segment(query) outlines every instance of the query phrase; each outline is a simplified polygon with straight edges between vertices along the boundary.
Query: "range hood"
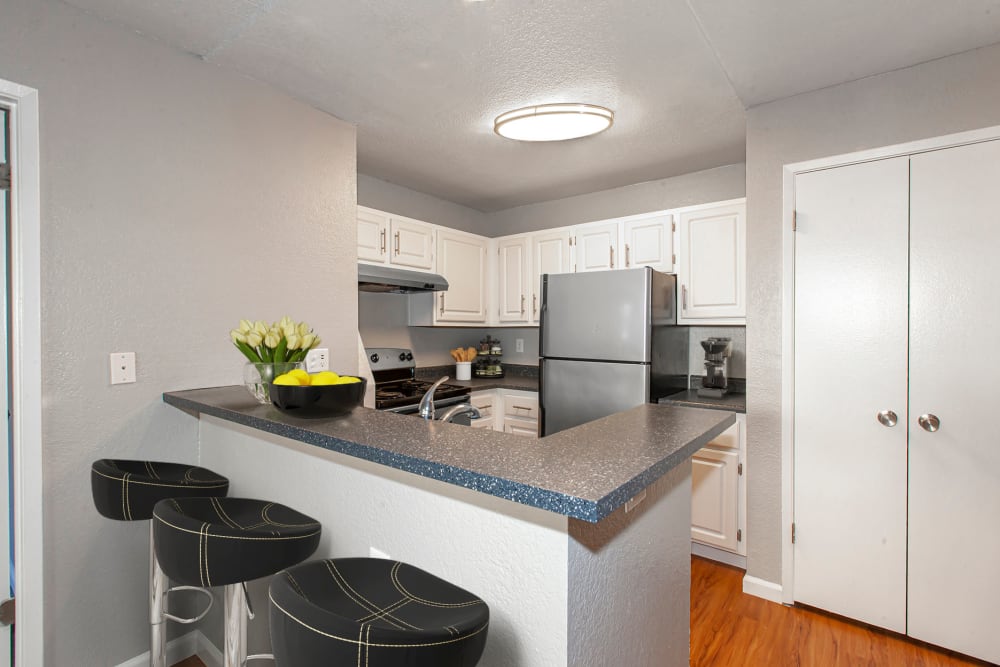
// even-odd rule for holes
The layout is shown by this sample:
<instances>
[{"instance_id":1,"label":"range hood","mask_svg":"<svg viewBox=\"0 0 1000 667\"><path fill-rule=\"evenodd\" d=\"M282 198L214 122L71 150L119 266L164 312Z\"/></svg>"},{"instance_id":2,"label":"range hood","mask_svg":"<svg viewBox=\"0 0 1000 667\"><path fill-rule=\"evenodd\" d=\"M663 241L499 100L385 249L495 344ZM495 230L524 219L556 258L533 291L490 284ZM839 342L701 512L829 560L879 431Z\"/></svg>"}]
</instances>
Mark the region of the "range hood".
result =
<instances>
[{"instance_id":1,"label":"range hood","mask_svg":"<svg viewBox=\"0 0 1000 667\"><path fill-rule=\"evenodd\" d=\"M400 269L392 267L378 265L358 264L358 286L360 291L405 294L424 292L446 291L449 287L448 283L443 276L427 272Z\"/></svg>"}]
</instances>

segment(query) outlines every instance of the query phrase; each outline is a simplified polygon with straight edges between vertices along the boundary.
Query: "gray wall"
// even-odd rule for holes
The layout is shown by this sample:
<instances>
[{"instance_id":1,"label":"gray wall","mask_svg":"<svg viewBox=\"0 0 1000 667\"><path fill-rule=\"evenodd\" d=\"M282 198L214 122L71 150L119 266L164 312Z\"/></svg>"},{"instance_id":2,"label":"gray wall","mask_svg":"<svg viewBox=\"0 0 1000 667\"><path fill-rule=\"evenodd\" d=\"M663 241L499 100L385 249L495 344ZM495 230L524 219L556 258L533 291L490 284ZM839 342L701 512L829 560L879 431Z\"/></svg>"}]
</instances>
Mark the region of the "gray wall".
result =
<instances>
[{"instance_id":1,"label":"gray wall","mask_svg":"<svg viewBox=\"0 0 1000 667\"><path fill-rule=\"evenodd\" d=\"M358 173L357 196L358 204L427 222L486 236L498 236L489 232L486 214L479 211L363 174Z\"/></svg>"},{"instance_id":2,"label":"gray wall","mask_svg":"<svg viewBox=\"0 0 1000 667\"><path fill-rule=\"evenodd\" d=\"M781 401L781 269L782 165L790 163L1000 124L1000 44L749 109L747 123L748 273L749 295L747 328L748 368L748 574L773 582L781 581L781 545L780 541L781 483L780 421Z\"/></svg>"},{"instance_id":3,"label":"gray wall","mask_svg":"<svg viewBox=\"0 0 1000 667\"><path fill-rule=\"evenodd\" d=\"M196 418L161 403L161 391L241 382L242 358L229 342L228 331L242 318L278 319L285 314L309 321L326 341L334 369L356 369L355 133L353 127L261 85L94 18L63 3L44 0L3 0L0 24L0 76L40 90L42 209L42 332L46 665L114 665L147 650L147 524L106 521L92 508L88 468L100 456L196 462L199 456ZM138 383L109 387L108 352L136 351Z\"/></svg>"},{"instance_id":4,"label":"gray wall","mask_svg":"<svg viewBox=\"0 0 1000 667\"><path fill-rule=\"evenodd\" d=\"M746 167L741 163L669 178L504 210L489 214L487 224L490 231L487 235L492 237L589 222L612 218L742 197L745 193Z\"/></svg>"}]
</instances>

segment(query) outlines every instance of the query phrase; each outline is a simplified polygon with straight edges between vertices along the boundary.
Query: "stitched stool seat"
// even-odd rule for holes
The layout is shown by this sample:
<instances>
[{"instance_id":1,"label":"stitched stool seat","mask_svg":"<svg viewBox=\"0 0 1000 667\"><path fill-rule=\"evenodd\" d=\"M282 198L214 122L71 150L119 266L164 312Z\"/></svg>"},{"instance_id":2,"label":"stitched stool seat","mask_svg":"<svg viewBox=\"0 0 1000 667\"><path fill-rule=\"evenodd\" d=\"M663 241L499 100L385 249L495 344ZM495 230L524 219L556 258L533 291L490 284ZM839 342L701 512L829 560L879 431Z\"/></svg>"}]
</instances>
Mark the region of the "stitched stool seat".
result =
<instances>
[{"instance_id":1,"label":"stitched stool seat","mask_svg":"<svg viewBox=\"0 0 1000 667\"><path fill-rule=\"evenodd\" d=\"M486 603L474 595L421 569L396 561L368 558L343 558L308 562L279 573L272 578L269 591L271 603L270 624L274 656L278 667L310 667L359 664L375 667L471 667L477 664L485 647L489 622L489 610Z\"/></svg>"},{"instance_id":2,"label":"stitched stool seat","mask_svg":"<svg viewBox=\"0 0 1000 667\"><path fill-rule=\"evenodd\" d=\"M156 553L163 571L173 579L186 584L200 586L218 586L240 583L270 575L304 560L315 551L320 541L321 526L317 521L288 507L269 501L229 497L223 498L170 498L157 503L153 512L153 536Z\"/></svg>"},{"instance_id":3,"label":"stitched stool seat","mask_svg":"<svg viewBox=\"0 0 1000 667\"><path fill-rule=\"evenodd\" d=\"M123 521L147 520L151 518L154 505L162 499L174 497L207 496L226 496L230 482L226 478L208 469L184 464L138 460L100 459L91 464L91 485L94 504L99 513L106 518Z\"/></svg>"}]
</instances>

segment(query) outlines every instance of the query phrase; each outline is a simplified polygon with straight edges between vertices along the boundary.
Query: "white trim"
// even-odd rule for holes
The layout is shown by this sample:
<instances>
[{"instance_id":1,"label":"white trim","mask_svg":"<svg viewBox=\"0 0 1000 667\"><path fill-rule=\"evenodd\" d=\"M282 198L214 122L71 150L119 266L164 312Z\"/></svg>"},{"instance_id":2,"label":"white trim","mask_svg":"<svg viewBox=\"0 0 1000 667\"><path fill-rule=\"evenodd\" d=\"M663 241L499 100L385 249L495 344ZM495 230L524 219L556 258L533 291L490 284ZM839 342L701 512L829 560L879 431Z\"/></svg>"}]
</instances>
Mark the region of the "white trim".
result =
<instances>
[{"instance_id":1,"label":"white trim","mask_svg":"<svg viewBox=\"0 0 1000 667\"><path fill-rule=\"evenodd\" d=\"M45 639L43 603L44 599L43 483L41 423L41 397L40 182L39 102L37 90L0 79L0 103L10 110L11 140L11 162L15 171L11 196L10 238L12 311L11 325L12 373L12 450L13 454L15 583L17 594L17 665L45 665L44 654Z\"/></svg>"},{"instance_id":2,"label":"white trim","mask_svg":"<svg viewBox=\"0 0 1000 667\"><path fill-rule=\"evenodd\" d=\"M795 207L794 192L795 175L808 172L956 147L1000 139L1000 125L979 129L861 151L787 164L783 166L782 209L782 353L781 434L782 477L781 486L782 503L781 512L782 555L781 586L749 577L744 578L744 592L750 592L748 586L755 587L765 584L776 588L780 592L781 600L788 605L794 603L794 550L791 541L791 526L794 519L794 466L794 299L794 235L792 225Z\"/></svg>"},{"instance_id":3,"label":"white trim","mask_svg":"<svg viewBox=\"0 0 1000 667\"><path fill-rule=\"evenodd\" d=\"M222 667L222 653L207 638L200 630L195 629L168 642L166 646L166 664L172 665L192 656L196 656L204 662L207 667ZM147 651L115 666L117 667L148 667L151 653Z\"/></svg>"},{"instance_id":4,"label":"white trim","mask_svg":"<svg viewBox=\"0 0 1000 667\"><path fill-rule=\"evenodd\" d=\"M743 579L743 593L764 599L775 603L782 604L784 595L782 585L747 575Z\"/></svg>"},{"instance_id":5,"label":"white trim","mask_svg":"<svg viewBox=\"0 0 1000 667\"><path fill-rule=\"evenodd\" d=\"M691 551L692 555L701 557L745 570L746 570L746 557L742 555L724 550L692 540L691 545Z\"/></svg>"}]
</instances>

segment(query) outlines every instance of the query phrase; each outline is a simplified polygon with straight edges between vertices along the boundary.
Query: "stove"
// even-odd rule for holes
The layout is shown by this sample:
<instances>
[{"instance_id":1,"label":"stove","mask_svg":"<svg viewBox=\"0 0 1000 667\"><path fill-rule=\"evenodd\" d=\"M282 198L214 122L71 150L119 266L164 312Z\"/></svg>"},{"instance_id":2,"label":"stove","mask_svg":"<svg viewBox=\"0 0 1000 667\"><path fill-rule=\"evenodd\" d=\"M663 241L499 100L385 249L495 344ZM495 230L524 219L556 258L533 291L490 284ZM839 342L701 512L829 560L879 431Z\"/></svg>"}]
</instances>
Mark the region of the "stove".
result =
<instances>
[{"instance_id":1,"label":"stove","mask_svg":"<svg viewBox=\"0 0 1000 667\"><path fill-rule=\"evenodd\" d=\"M418 414L420 400L434 382L415 379L415 370L416 364L411 350L399 348L365 348L375 384L375 409L407 414ZM466 402L471 391L468 387L446 384L440 384L436 390L434 404L436 411L453 404Z\"/></svg>"}]
</instances>

